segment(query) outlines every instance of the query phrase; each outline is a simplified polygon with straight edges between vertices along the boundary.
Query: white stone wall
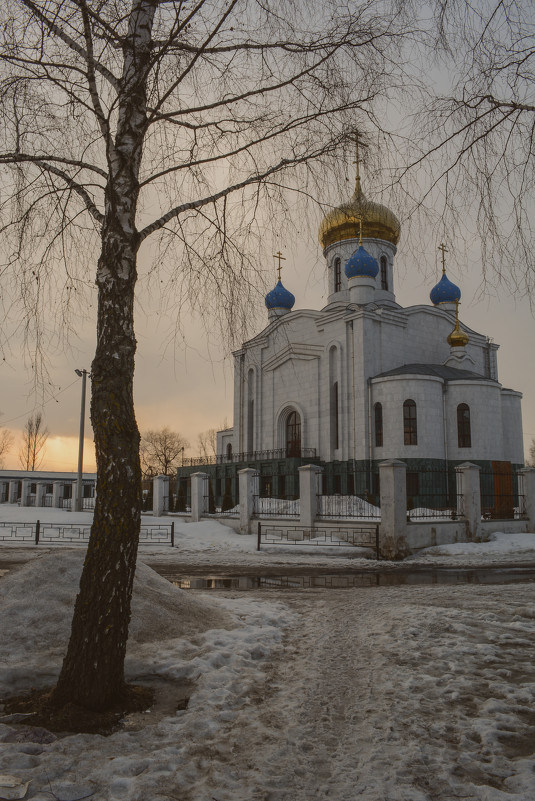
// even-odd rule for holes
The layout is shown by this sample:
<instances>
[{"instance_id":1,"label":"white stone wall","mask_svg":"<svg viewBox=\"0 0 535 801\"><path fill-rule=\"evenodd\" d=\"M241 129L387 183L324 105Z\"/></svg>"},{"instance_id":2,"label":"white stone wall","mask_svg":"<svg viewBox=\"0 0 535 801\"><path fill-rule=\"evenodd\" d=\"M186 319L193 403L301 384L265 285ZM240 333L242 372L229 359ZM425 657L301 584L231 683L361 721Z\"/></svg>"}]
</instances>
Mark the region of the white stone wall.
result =
<instances>
[{"instance_id":1,"label":"white stone wall","mask_svg":"<svg viewBox=\"0 0 535 801\"><path fill-rule=\"evenodd\" d=\"M502 409L502 423L504 450L503 460L524 464L523 441L523 435L521 405L522 394L518 392L508 389L502 389L501 393Z\"/></svg>"},{"instance_id":2,"label":"white stone wall","mask_svg":"<svg viewBox=\"0 0 535 801\"><path fill-rule=\"evenodd\" d=\"M502 431L501 389L499 385L483 381L463 381L449 382L446 391L446 400L448 435L448 458L452 460L470 461L475 460L501 460L505 458ZM471 448L458 448L457 408L460 403L466 403L470 408L471 442Z\"/></svg>"}]
</instances>

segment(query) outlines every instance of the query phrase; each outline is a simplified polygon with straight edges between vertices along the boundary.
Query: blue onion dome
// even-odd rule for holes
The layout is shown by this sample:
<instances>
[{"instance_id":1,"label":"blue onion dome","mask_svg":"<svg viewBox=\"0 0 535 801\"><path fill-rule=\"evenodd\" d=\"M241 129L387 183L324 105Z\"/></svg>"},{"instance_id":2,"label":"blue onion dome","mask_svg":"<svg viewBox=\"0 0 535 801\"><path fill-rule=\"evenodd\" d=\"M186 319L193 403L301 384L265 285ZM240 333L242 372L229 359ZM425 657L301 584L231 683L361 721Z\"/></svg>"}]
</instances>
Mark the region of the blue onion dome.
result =
<instances>
[{"instance_id":1,"label":"blue onion dome","mask_svg":"<svg viewBox=\"0 0 535 801\"><path fill-rule=\"evenodd\" d=\"M345 265L345 273L348 278L359 276L367 276L372 278L376 277L379 271L379 266L377 260L366 251L361 244Z\"/></svg>"},{"instance_id":2,"label":"blue onion dome","mask_svg":"<svg viewBox=\"0 0 535 801\"><path fill-rule=\"evenodd\" d=\"M438 284L430 291L430 299L435 306L445 303L454 303L459 300L461 296L461 292L460 288L451 282L444 273Z\"/></svg>"},{"instance_id":3,"label":"blue onion dome","mask_svg":"<svg viewBox=\"0 0 535 801\"><path fill-rule=\"evenodd\" d=\"M279 279L277 284L265 297L265 304L268 310L270 309L281 308L291 310L295 303L295 296L284 287Z\"/></svg>"}]
</instances>

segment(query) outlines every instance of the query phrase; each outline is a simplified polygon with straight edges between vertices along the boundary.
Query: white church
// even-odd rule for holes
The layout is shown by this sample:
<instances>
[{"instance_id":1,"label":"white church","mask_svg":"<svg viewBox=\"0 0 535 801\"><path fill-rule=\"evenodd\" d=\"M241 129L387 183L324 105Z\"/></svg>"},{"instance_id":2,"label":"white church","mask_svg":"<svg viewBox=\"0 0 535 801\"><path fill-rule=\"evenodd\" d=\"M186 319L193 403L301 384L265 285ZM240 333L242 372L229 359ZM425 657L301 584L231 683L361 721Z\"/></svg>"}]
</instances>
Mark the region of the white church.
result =
<instances>
[{"instance_id":1,"label":"white church","mask_svg":"<svg viewBox=\"0 0 535 801\"><path fill-rule=\"evenodd\" d=\"M389 208L365 199L357 166L356 189L350 200L326 214L318 231L325 259L328 303L322 310L295 309L295 296L280 281L266 296L267 326L234 354L234 427L218 433L218 462L246 464L292 459L326 465L332 492L360 492L351 476L358 468L369 474L365 490L376 493L377 464L386 459L404 460L414 485L413 494L418 494L418 476L434 465L452 467L466 460L484 466L523 465L521 393L499 384L496 344L485 334L476 332L458 319L461 290L446 277L445 248L442 244L443 277L430 293L430 304L401 307L395 297L395 256L400 233L400 222ZM276 471L263 470L274 477L269 492L288 490L283 481L276 487Z\"/></svg>"}]
</instances>

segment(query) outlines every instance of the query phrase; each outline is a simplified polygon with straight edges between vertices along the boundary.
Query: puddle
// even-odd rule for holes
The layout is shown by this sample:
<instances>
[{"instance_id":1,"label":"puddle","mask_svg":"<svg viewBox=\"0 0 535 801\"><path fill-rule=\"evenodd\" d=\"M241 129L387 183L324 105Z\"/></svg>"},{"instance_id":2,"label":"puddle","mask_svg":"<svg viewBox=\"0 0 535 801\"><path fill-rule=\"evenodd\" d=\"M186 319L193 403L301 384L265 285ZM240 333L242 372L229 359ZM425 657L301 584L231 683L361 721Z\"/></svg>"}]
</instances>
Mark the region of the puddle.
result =
<instances>
[{"instance_id":1,"label":"puddle","mask_svg":"<svg viewBox=\"0 0 535 801\"><path fill-rule=\"evenodd\" d=\"M488 569L457 569L443 568L408 571L387 571L352 573L342 573L315 575L277 575L247 576L219 575L193 576L173 575L169 570L165 570L165 577L178 588L193 590L240 590L244 591L259 589L337 589L360 588L375 586L428 585L486 584L504 584L526 582L535 582L535 573L534 569L516 568Z\"/></svg>"}]
</instances>

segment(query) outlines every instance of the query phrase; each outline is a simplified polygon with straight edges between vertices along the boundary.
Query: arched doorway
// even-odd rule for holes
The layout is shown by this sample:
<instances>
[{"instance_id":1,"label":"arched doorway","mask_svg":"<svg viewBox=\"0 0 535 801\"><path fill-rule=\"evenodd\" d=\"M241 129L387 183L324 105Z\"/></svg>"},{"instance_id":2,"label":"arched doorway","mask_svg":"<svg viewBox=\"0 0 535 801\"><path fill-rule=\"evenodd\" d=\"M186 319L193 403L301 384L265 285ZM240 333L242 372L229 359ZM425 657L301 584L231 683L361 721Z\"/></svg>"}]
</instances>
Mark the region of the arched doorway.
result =
<instances>
[{"instance_id":1,"label":"arched doorway","mask_svg":"<svg viewBox=\"0 0 535 801\"><path fill-rule=\"evenodd\" d=\"M286 420L286 457L301 457L301 420L299 414L295 411L291 411Z\"/></svg>"}]
</instances>

